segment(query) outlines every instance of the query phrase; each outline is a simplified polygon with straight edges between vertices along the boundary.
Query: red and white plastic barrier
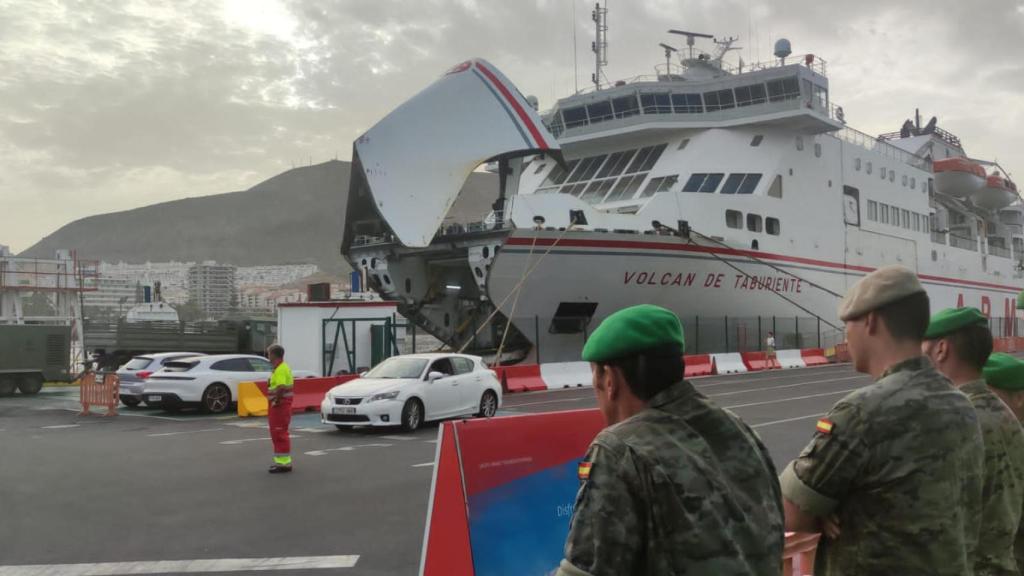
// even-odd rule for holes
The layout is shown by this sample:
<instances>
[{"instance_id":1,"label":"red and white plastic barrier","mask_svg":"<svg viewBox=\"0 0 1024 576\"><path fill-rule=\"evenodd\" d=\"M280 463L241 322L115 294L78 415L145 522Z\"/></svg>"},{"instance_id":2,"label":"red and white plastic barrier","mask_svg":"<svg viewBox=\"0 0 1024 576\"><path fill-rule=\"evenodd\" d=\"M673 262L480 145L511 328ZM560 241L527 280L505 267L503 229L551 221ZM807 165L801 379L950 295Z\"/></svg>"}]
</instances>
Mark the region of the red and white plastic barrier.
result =
<instances>
[{"instance_id":1,"label":"red and white plastic barrier","mask_svg":"<svg viewBox=\"0 0 1024 576\"><path fill-rule=\"evenodd\" d=\"M805 365L809 367L814 366L825 365L830 363L823 349L819 348L815 348L811 349L807 349L801 350L801 355L803 358Z\"/></svg>"},{"instance_id":2,"label":"red and white plastic barrier","mask_svg":"<svg viewBox=\"0 0 1024 576\"><path fill-rule=\"evenodd\" d=\"M588 387L592 386L592 374L589 362L566 362L558 363L540 364L541 377L549 389L560 389L565 388Z\"/></svg>"},{"instance_id":3,"label":"red and white plastic barrier","mask_svg":"<svg viewBox=\"0 0 1024 576\"><path fill-rule=\"evenodd\" d=\"M684 377L689 378L700 376L706 376L714 374L714 363L710 354L703 354L701 355L690 355L684 356L685 368Z\"/></svg>"},{"instance_id":4,"label":"red and white plastic barrier","mask_svg":"<svg viewBox=\"0 0 1024 576\"><path fill-rule=\"evenodd\" d=\"M740 353L725 353L721 354L712 354L714 362L716 374L725 374L744 373L749 372Z\"/></svg>"},{"instance_id":5,"label":"red and white plastic barrier","mask_svg":"<svg viewBox=\"0 0 1024 576\"><path fill-rule=\"evenodd\" d=\"M780 350L776 352L776 360L781 368L799 368L806 367L801 350L798 349L794 350Z\"/></svg>"}]
</instances>

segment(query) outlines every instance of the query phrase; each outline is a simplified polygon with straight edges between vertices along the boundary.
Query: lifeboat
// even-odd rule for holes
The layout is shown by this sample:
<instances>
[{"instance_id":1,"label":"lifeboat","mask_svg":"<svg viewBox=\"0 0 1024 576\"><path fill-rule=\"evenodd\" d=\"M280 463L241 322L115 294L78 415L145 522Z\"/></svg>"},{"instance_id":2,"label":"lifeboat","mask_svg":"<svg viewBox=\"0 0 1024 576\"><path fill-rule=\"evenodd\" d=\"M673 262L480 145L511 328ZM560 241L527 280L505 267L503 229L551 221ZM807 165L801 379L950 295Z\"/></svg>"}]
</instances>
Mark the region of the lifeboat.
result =
<instances>
[{"instance_id":1,"label":"lifeboat","mask_svg":"<svg viewBox=\"0 0 1024 576\"><path fill-rule=\"evenodd\" d=\"M986 174L982 166L965 158L958 157L933 161L934 183L937 191L943 194L959 198L965 198L980 191L986 183Z\"/></svg>"},{"instance_id":2,"label":"lifeboat","mask_svg":"<svg viewBox=\"0 0 1024 576\"><path fill-rule=\"evenodd\" d=\"M1017 186L1011 181L997 173L987 177L984 186L977 192L972 197L974 204L982 208L993 210L997 210L1009 206L1018 198Z\"/></svg>"}]
</instances>

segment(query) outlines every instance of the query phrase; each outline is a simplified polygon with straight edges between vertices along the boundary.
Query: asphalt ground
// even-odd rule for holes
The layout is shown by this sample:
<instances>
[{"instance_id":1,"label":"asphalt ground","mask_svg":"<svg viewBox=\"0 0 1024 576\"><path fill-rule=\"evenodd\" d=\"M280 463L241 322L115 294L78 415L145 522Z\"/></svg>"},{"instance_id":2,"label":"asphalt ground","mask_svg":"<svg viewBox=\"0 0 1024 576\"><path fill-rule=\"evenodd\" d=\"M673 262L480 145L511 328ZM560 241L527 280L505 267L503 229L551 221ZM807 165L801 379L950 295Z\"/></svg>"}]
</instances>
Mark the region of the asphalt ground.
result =
<instances>
[{"instance_id":1,"label":"asphalt ground","mask_svg":"<svg viewBox=\"0 0 1024 576\"><path fill-rule=\"evenodd\" d=\"M210 569L227 566L222 559L272 558L278 560L273 574L313 576L327 572L348 575L404 575L417 573L436 446L437 424L408 435L396 430L339 431L320 424L318 414L297 414L292 423L295 471L288 475L268 475L271 449L266 420L147 410L122 410L120 417L77 416L77 390L47 389L37 397L0 398L0 576L74 573L66 564L134 563L107 569L109 573L148 573L158 561L210 560ZM817 418L842 396L870 381L845 365L695 379L693 384L717 403L736 412L762 436L780 470L810 439ZM502 416L590 408L597 406L592 389L574 389L505 396ZM255 569L234 574L265 574ZM280 569L289 566L306 566L310 569ZM167 570L184 570L179 562Z\"/></svg>"}]
</instances>

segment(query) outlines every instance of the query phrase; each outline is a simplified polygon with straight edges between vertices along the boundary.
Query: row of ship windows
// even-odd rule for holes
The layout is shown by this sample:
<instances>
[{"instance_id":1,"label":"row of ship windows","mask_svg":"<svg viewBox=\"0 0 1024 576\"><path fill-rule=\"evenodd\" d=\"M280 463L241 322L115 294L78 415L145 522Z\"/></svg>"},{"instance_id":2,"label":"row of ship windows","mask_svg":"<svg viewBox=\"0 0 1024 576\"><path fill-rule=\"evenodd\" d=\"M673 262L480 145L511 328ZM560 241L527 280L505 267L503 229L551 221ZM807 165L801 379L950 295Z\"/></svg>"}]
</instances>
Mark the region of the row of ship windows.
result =
<instances>
[{"instance_id":1,"label":"row of ship windows","mask_svg":"<svg viewBox=\"0 0 1024 576\"><path fill-rule=\"evenodd\" d=\"M560 120L566 129L639 114L693 114L723 110L759 104L797 99L801 96L797 77L789 77L761 83L700 93L674 93L670 92L634 93L561 110L552 128L558 131Z\"/></svg>"},{"instance_id":2,"label":"row of ship windows","mask_svg":"<svg viewBox=\"0 0 1024 576\"><path fill-rule=\"evenodd\" d=\"M854 167L856 171L861 171L862 167L867 174L871 175L874 169L871 160L863 164L861 158L855 158ZM879 172L881 180L887 179L891 182L895 182L896 174L895 170L889 169L885 167L880 167ZM901 184L905 187L909 186L912 189L916 189L916 178L903 174L901 177Z\"/></svg>"},{"instance_id":3,"label":"row of ship windows","mask_svg":"<svg viewBox=\"0 0 1024 576\"><path fill-rule=\"evenodd\" d=\"M640 172L647 172L654 166L668 145L666 143L652 146L606 154L597 155L569 161L565 169L559 165L555 165L541 187L557 186L567 183L585 182L595 178L599 179ZM534 173L539 173L546 165L541 163Z\"/></svg>"},{"instance_id":4,"label":"row of ship windows","mask_svg":"<svg viewBox=\"0 0 1024 576\"><path fill-rule=\"evenodd\" d=\"M746 230L753 232L760 233L763 231L770 235L780 235L780 223L779 219L773 217L769 217L762 219L762 215L751 213L746 214ZM727 228L742 229L744 221L744 216L742 212L730 209L725 212Z\"/></svg>"},{"instance_id":5,"label":"row of ship windows","mask_svg":"<svg viewBox=\"0 0 1024 576\"><path fill-rule=\"evenodd\" d=\"M575 196L592 204L597 204L632 199L649 174L626 175L619 179L609 178L573 184L566 184L559 189L555 188L538 189L538 193L549 193L557 191ZM762 174L734 173L726 178L724 173L695 173L690 176L682 191L687 192L715 193L724 179L725 183L721 188L721 194L752 194L762 178ZM679 175L667 175L650 179L637 198L648 198L656 193L669 191L679 182Z\"/></svg>"},{"instance_id":6,"label":"row of ship windows","mask_svg":"<svg viewBox=\"0 0 1024 576\"><path fill-rule=\"evenodd\" d=\"M867 204L868 220L919 232L929 233L931 229L929 216L875 201L869 200Z\"/></svg>"}]
</instances>

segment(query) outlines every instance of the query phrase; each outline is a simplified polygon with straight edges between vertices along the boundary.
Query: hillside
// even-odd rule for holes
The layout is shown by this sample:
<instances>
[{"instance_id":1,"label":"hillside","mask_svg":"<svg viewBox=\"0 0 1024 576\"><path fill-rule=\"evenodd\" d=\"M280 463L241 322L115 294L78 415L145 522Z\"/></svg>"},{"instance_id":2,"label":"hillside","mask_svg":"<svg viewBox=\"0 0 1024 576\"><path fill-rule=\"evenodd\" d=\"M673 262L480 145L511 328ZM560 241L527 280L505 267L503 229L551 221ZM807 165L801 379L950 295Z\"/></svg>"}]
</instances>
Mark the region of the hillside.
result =
<instances>
[{"instance_id":1,"label":"hillside","mask_svg":"<svg viewBox=\"0 0 1024 576\"><path fill-rule=\"evenodd\" d=\"M244 191L172 201L131 210L88 217L69 223L41 240L19 255L29 257L50 258L58 248L76 249L81 258L136 263L167 261L199 261L210 260L242 266L300 263L312 263L329 273L345 272L349 268L339 253L349 181L350 162L330 161L325 163L286 171ZM474 173L468 180L451 213L459 218L485 215L497 193L497 176L487 173Z\"/></svg>"}]
</instances>

